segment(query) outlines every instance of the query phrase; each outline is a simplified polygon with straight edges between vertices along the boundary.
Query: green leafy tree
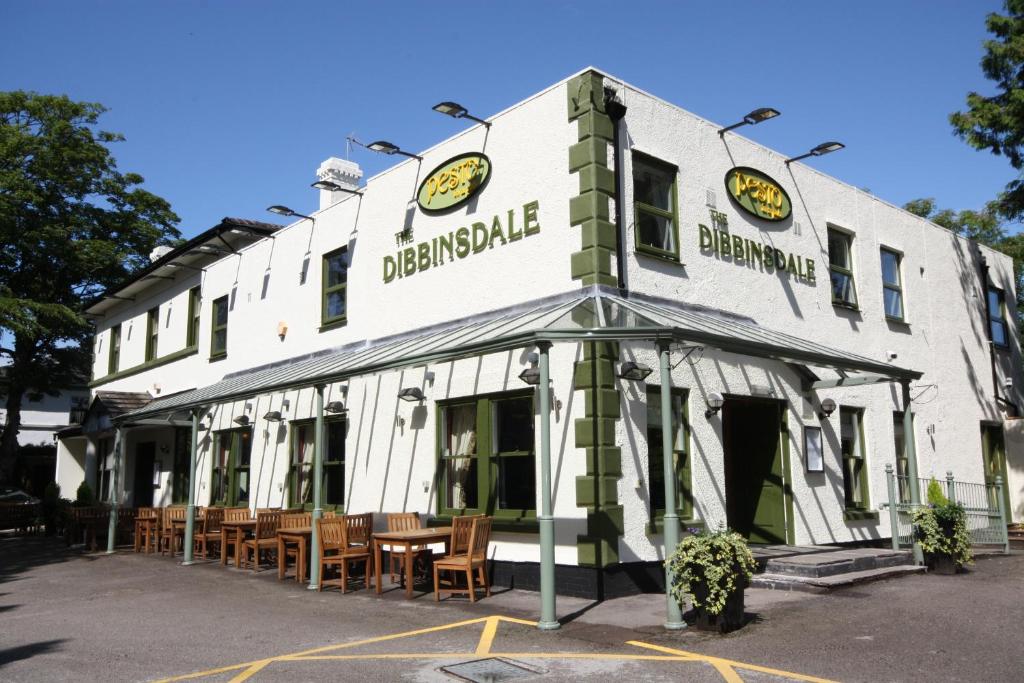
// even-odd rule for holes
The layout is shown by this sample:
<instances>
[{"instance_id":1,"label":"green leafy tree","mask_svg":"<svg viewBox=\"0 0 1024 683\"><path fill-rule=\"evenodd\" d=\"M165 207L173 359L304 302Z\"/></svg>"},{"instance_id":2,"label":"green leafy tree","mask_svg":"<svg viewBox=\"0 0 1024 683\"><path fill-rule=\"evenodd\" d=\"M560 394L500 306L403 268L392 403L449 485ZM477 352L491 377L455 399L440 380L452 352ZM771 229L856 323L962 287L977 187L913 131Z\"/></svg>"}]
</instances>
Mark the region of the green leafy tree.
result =
<instances>
[{"instance_id":1,"label":"green leafy tree","mask_svg":"<svg viewBox=\"0 0 1024 683\"><path fill-rule=\"evenodd\" d=\"M0 480L11 478L24 398L36 394L56 394L61 388L89 373L91 327L82 314L87 301L144 266L153 247L178 239L177 218L166 201L140 188L143 178L137 174L120 172L108 146L123 139L121 135L100 130L95 126L105 107L58 96L17 91L0 93L0 365L6 365L6 397L7 420L0 438Z\"/></svg>"},{"instance_id":2,"label":"green leafy tree","mask_svg":"<svg viewBox=\"0 0 1024 683\"><path fill-rule=\"evenodd\" d=\"M980 63L985 76L997 85L997 94L988 96L972 91L967 96L967 109L949 115L956 134L976 149L988 150L997 155L1005 155L1013 168L1020 172L1024 171L1024 0L1005 0L1006 15L991 12L986 19L986 28L995 37L984 42L985 54ZM1024 176L1020 175L1006 186L998 201L999 212L1011 220L1024 219Z\"/></svg>"}]
</instances>

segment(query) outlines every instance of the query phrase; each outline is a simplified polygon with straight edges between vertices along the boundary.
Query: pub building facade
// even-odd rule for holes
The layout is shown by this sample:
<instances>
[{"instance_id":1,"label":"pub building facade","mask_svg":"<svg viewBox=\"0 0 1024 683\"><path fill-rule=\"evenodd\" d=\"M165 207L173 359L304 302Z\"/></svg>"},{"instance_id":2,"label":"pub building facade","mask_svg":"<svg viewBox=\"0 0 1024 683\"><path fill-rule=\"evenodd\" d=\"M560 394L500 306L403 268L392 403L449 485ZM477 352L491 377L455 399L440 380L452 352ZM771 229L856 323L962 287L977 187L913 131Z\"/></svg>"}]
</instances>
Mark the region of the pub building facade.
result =
<instances>
[{"instance_id":1,"label":"pub building facade","mask_svg":"<svg viewBox=\"0 0 1024 683\"><path fill-rule=\"evenodd\" d=\"M313 506L316 417L322 418L322 508L355 513L414 511L435 525L460 514L488 513L496 520L490 549L495 582L536 587L542 547L553 548L557 592L602 598L661 586L666 530L730 526L756 543L837 544L878 541L890 537L886 471L979 482L1002 475L1012 519L1022 518L1017 420L1024 399L1011 259L593 69L587 69L366 180L354 162L330 158L318 169L320 209L285 225L229 218L167 253L157 253L148 269L90 306L96 326L91 403L85 424L59 438L58 481L66 492L85 480L121 505L166 505L187 501L194 424L196 505ZM673 498L677 521L664 513Z\"/></svg>"}]
</instances>

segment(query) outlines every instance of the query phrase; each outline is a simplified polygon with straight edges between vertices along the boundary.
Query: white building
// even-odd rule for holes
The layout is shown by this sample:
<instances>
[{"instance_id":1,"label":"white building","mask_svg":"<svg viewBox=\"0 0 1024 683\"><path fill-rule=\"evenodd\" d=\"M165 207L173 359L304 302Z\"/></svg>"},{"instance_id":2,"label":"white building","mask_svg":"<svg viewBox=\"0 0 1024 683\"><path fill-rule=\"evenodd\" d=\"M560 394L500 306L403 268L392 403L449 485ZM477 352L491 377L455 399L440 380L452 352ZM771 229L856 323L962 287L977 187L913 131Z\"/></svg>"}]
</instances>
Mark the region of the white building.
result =
<instances>
[{"instance_id":1,"label":"white building","mask_svg":"<svg viewBox=\"0 0 1024 683\"><path fill-rule=\"evenodd\" d=\"M610 595L660 577L662 483L659 348L669 352L675 469L683 527L730 525L756 541L805 544L865 541L889 536L885 465L908 472L902 412L911 396L918 475L976 481L1007 475L1014 519L1024 517L1024 465L1007 468L1004 443L1019 444L1022 376L1011 260L874 197L608 76L590 68L373 177L354 195L362 174L354 163L330 158L317 173L342 189L321 191L321 209L282 228L230 218L169 254L90 309L97 326L93 387L99 391L82 437L61 443L58 476L106 482L114 424L125 426L125 465L116 496L125 504L168 503L186 497L189 411L200 409L197 504L308 505L317 384L325 387L326 416L325 504L352 512L418 511L438 520L467 511L491 512L496 520L493 550L498 578L533 586L538 558L537 516L541 506L540 418L536 390L519 378L550 343L552 490L559 592ZM629 361L654 370L644 382L619 377ZM122 413L106 404L137 400L142 393L153 400Z\"/></svg>"}]
</instances>

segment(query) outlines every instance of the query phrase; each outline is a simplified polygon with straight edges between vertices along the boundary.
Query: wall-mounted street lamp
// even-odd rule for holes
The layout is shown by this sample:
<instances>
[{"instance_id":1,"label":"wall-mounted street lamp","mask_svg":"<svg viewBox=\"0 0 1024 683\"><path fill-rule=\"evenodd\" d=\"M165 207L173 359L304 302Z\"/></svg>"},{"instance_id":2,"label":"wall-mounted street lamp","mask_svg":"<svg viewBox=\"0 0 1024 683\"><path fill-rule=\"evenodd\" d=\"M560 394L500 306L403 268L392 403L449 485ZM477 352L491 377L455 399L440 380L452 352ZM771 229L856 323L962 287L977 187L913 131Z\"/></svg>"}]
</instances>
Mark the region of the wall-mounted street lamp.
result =
<instances>
[{"instance_id":1,"label":"wall-mounted street lamp","mask_svg":"<svg viewBox=\"0 0 1024 683\"><path fill-rule=\"evenodd\" d=\"M720 411L724 403L724 399L720 393L714 392L708 394L707 401L708 408L705 412L705 417L709 419Z\"/></svg>"},{"instance_id":2,"label":"wall-mounted street lamp","mask_svg":"<svg viewBox=\"0 0 1024 683\"><path fill-rule=\"evenodd\" d=\"M635 381L643 381L653 372L652 368L642 364L631 361L626 361L621 364L618 371L617 376L623 379Z\"/></svg>"},{"instance_id":3,"label":"wall-mounted street lamp","mask_svg":"<svg viewBox=\"0 0 1024 683\"><path fill-rule=\"evenodd\" d=\"M245 426L250 423L250 419L248 415L243 414L233 419L233 422L241 426Z\"/></svg>"},{"instance_id":4,"label":"wall-mounted street lamp","mask_svg":"<svg viewBox=\"0 0 1024 683\"><path fill-rule=\"evenodd\" d=\"M298 213L288 207L281 205L273 205L267 208L267 211L275 214L292 217L298 217L313 220L315 220L310 216Z\"/></svg>"},{"instance_id":5,"label":"wall-mounted street lamp","mask_svg":"<svg viewBox=\"0 0 1024 683\"><path fill-rule=\"evenodd\" d=\"M398 394L399 399L411 402L418 401L422 401L426 398L422 390L418 387L408 387L400 390Z\"/></svg>"},{"instance_id":6,"label":"wall-mounted street lamp","mask_svg":"<svg viewBox=\"0 0 1024 683\"><path fill-rule=\"evenodd\" d=\"M331 401L325 405L324 410L329 413L334 414L338 414L343 413L347 411L342 401Z\"/></svg>"},{"instance_id":7,"label":"wall-mounted street lamp","mask_svg":"<svg viewBox=\"0 0 1024 683\"><path fill-rule=\"evenodd\" d=\"M819 419L828 419L834 412L837 406L836 402L832 398L827 398L820 403L821 412L819 412Z\"/></svg>"},{"instance_id":8,"label":"wall-mounted street lamp","mask_svg":"<svg viewBox=\"0 0 1024 683\"><path fill-rule=\"evenodd\" d=\"M372 151L384 154L391 155L397 154L422 161L422 157L402 150L397 146L387 141L379 140L365 146Z\"/></svg>"},{"instance_id":9,"label":"wall-mounted street lamp","mask_svg":"<svg viewBox=\"0 0 1024 683\"><path fill-rule=\"evenodd\" d=\"M830 141L818 145L805 154L793 157L785 160L785 164L788 165L792 162L813 156L820 156L843 149L845 145L837 141Z\"/></svg>"},{"instance_id":10,"label":"wall-mounted street lamp","mask_svg":"<svg viewBox=\"0 0 1024 683\"><path fill-rule=\"evenodd\" d=\"M335 192L343 192L348 194L359 195L363 194L363 190L352 189L344 187L337 183L329 180L319 180L312 183L311 187L321 190L325 190Z\"/></svg>"},{"instance_id":11,"label":"wall-mounted street lamp","mask_svg":"<svg viewBox=\"0 0 1024 683\"><path fill-rule=\"evenodd\" d=\"M774 118L780 115L779 111L772 108L765 107L756 109L745 115L741 121L721 129L717 132L722 137L724 133L745 125L754 125L769 119Z\"/></svg>"},{"instance_id":12,"label":"wall-mounted street lamp","mask_svg":"<svg viewBox=\"0 0 1024 683\"><path fill-rule=\"evenodd\" d=\"M269 422L281 422L283 419L281 411L274 410L266 413L263 417L263 419Z\"/></svg>"},{"instance_id":13,"label":"wall-mounted street lamp","mask_svg":"<svg viewBox=\"0 0 1024 683\"><path fill-rule=\"evenodd\" d=\"M491 123L469 114L466 108L456 102L444 101L432 107L433 110L452 117L458 119L464 118L472 120L481 124L489 128Z\"/></svg>"}]
</instances>

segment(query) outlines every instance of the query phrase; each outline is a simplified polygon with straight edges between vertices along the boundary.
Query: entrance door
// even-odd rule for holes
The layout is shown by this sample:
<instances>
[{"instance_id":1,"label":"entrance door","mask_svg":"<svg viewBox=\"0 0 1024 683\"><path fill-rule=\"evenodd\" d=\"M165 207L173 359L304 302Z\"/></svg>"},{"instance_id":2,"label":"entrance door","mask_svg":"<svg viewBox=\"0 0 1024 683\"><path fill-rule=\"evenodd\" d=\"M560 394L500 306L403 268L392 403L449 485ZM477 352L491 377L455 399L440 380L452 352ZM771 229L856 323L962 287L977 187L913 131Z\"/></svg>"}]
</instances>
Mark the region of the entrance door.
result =
<instances>
[{"instance_id":1,"label":"entrance door","mask_svg":"<svg viewBox=\"0 0 1024 683\"><path fill-rule=\"evenodd\" d=\"M785 490L782 438L783 429L782 410L783 404L777 401L741 397L726 399L722 409L727 521L729 527L755 543L786 543Z\"/></svg>"},{"instance_id":2,"label":"entrance door","mask_svg":"<svg viewBox=\"0 0 1024 683\"><path fill-rule=\"evenodd\" d=\"M153 507L155 442L146 442L137 444L134 461L135 465L134 475L133 498L135 507Z\"/></svg>"},{"instance_id":3,"label":"entrance door","mask_svg":"<svg viewBox=\"0 0 1024 683\"><path fill-rule=\"evenodd\" d=\"M998 474L1002 479L1003 501L1005 513L1009 519L1010 509L1010 502L1007 481L1007 472L1005 448L1002 424L982 424L981 428L983 461L985 476L985 482L989 487L990 504L995 505L994 490L995 479Z\"/></svg>"}]
</instances>

